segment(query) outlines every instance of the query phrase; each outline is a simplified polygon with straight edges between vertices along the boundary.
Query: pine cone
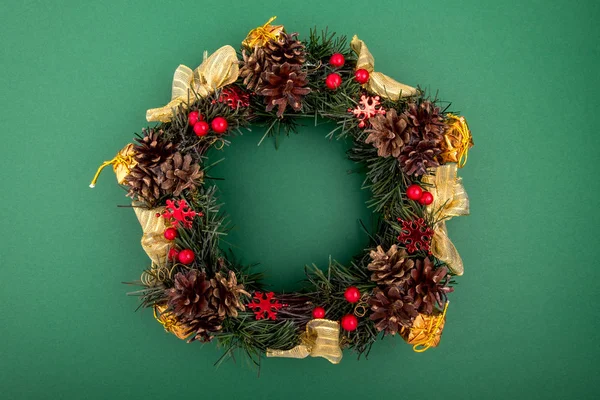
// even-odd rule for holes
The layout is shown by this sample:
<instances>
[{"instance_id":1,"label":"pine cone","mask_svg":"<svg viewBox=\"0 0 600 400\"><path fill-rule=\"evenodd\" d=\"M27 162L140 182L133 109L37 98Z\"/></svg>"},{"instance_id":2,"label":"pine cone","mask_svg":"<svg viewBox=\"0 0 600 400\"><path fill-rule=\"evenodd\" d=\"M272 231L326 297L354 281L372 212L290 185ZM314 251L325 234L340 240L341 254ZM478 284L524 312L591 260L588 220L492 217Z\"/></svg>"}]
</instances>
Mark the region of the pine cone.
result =
<instances>
[{"instance_id":1,"label":"pine cone","mask_svg":"<svg viewBox=\"0 0 600 400\"><path fill-rule=\"evenodd\" d=\"M153 168L159 165L171 157L176 150L174 145L172 142L165 140L162 130L157 131L151 127L149 130L143 129L142 131L143 137L136 139L137 145L134 145L135 159L139 165L148 168Z\"/></svg>"},{"instance_id":2,"label":"pine cone","mask_svg":"<svg viewBox=\"0 0 600 400\"><path fill-rule=\"evenodd\" d=\"M432 261L428 257L423 260L417 259L415 263L415 267L411 270L411 278L407 284L407 292L414 300L414 306L422 313L432 315L436 303L441 309L447 300L447 293L453 292L453 288L447 286L450 279L447 268L443 267L435 269Z\"/></svg>"},{"instance_id":3,"label":"pine cone","mask_svg":"<svg viewBox=\"0 0 600 400\"><path fill-rule=\"evenodd\" d=\"M302 108L302 97L310 93L310 89L304 86L308 84L306 72L301 72L300 66L288 64L287 62L280 65L274 65L270 71L265 71L262 76L263 84L258 93L265 97L265 103L267 104L266 111L272 111L276 106L278 107L277 116L281 118L288 104L297 112Z\"/></svg>"},{"instance_id":4,"label":"pine cone","mask_svg":"<svg viewBox=\"0 0 600 400\"><path fill-rule=\"evenodd\" d=\"M189 328L191 334L193 331L193 335L188 339L188 343L190 343L197 340L203 342L210 342L213 337L212 333L216 332L222 329L222 325L223 319L216 314L206 314L186 323Z\"/></svg>"},{"instance_id":5,"label":"pine cone","mask_svg":"<svg viewBox=\"0 0 600 400\"><path fill-rule=\"evenodd\" d=\"M237 285L237 277L233 271L229 271L228 277L224 277L219 272L215 274L215 277L211 279L211 286L213 287L211 301L211 305L216 311L219 317L223 318L227 316L236 317L238 316L238 310L244 311L245 307L240 299L240 295L250 296L250 294L244 290L244 286L241 284Z\"/></svg>"},{"instance_id":6,"label":"pine cone","mask_svg":"<svg viewBox=\"0 0 600 400\"><path fill-rule=\"evenodd\" d=\"M426 174L428 168L433 168L439 166L438 158L441 153L441 141L424 139L415 143L404 147L399 158L400 165L405 174L419 176Z\"/></svg>"},{"instance_id":7,"label":"pine cone","mask_svg":"<svg viewBox=\"0 0 600 400\"><path fill-rule=\"evenodd\" d=\"M180 195L182 191L187 189L191 190L195 190L196 186L201 183L204 176L204 172L200 170L199 164L193 162L191 155L187 154L183 156L178 151L172 158L161 164L161 170L164 175L164 180L161 185L161 189L168 194L171 194L176 197Z\"/></svg>"},{"instance_id":8,"label":"pine cone","mask_svg":"<svg viewBox=\"0 0 600 400\"><path fill-rule=\"evenodd\" d=\"M209 308L209 299L212 292L212 288L210 280L206 279L206 274L195 269L191 269L184 272L177 273L174 278L174 287L166 290L169 307L175 315L185 321L192 321L199 318L204 315L212 314Z\"/></svg>"},{"instance_id":9,"label":"pine cone","mask_svg":"<svg viewBox=\"0 0 600 400\"><path fill-rule=\"evenodd\" d=\"M266 58L264 50L260 47L256 47L252 53L248 55L244 49L242 52L243 59L239 74L247 88L252 91L257 89L262 83L261 75L265 70L269 69L270 65L271 65Z\"/></svg>"},{"instance_id":10,"label":"pine cone","mask_svg":"<svg viewBox=\"0 0 600 400\"><path fill-rule=\"evenodd\" d=\"M297 39L298 33L293 33L289 34L282 32L277 39L269 41L265 46L264 49L267 58L271 64L280 64L287 63L300 66L306 61L306 56L305 47L303 43Z\"/></svg>"},{"instance_id":11,"label":"pine cone","mask_svg":"<svg viewBox=\"0 0 600 400\"><path fill-rule=\"evenodd\" d=\"M365 132L370 133L365 141L367 144L372 143L374 147L378 149L378 154L380 157L399 156L404 146L409 142L410 136L407 119L404 114L398 115L395 109L389 109L384 116L380 114L370 119L371 128Z\"/></svg>"},{"instance_id":12,"label":"pine cone","mask_svg":"<svg viewBox=\"0 0 600 400\"><path fill-rule=\"evenodd\" d=\"M368 301L372 311L370 318L374 323L378 331L385 331L385 333L394 335L399 331L401 327L410 327L413 320L418 314L411 297L403 293L398 286L392 286L382 289L377 287Z\"/></svg>"},{"instance_id":13,"label":"pine cone","mask_svg":"<svg viewBox=\"0 0 600 400\"><path fill-rule=\"evenodd\" d=\"M408 258L407 252L403 249L398 249L397 245L392 245L388 251L384 252L382 247L378 245L377 249L370 252L370 256L372 260L368 265L368 270L372 271L371 280L382 286L397 286L402 287L410 278L410 271L414 266L414 261Z\"/></svg>"},{"instance_id":14,"label":"pine cone","mask_svg":"<svg viewBox=\"0 0 600 400\"><path fill-rule=\"evenodd\" d=\"M127 196L140 200L146 203L151 207L155 205L162 196L163 192L161 186L164 180L164 174L159 167L150 168L145 166L142 164L137 164L125 178L124 182L129 188Z\"/></svg>"},{"instance_id":15,"label":"pine cone","mask_svg":"<svg viewBox=\"0 0 600 400\"><path fill-rule=\"evenodd\" d=\"M423 138L432 139L439 136L440 141L445 129L444 119L440 113L440 108L430 101L426 100L418 104L414 103L410 103L408 109L405 113L407 117L411 129L414 135L418 135Z\"/></svg>"}]
</instances>

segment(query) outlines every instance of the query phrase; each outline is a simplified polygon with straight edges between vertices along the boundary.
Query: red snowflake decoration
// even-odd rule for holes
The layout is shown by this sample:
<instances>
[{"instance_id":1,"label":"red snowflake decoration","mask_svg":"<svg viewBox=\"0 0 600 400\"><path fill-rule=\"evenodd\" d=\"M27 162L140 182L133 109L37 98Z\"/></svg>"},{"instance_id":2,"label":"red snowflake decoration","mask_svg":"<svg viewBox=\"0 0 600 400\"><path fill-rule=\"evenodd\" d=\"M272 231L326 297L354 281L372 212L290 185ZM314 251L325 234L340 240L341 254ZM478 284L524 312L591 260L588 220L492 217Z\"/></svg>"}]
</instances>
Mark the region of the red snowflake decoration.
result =
<instances>
[{"instance_id":1,"label":"red snowflake decoration","mask_svg":"<svg viewBox=\"0 0 600 400\"><path fill-rule=\"evenodd\" d=\"M408 252L412 254L418 251L422 251L430 253L431 240L434 232L432 228L427 225L423 218L419 218L411 221L405 221L398 217L398 221L402 223L401 231L398 240L404 244Z\"/></svg>"},{"instance_id":2,"label":"red snowflake decoration","mask_svg":"<svg viewBox=\"0 0 600 400\"><path fill-rule=\"evenodd\" d=\"M275 320L277 315L277 310L281 309L283 306L278 300L273 298L274 294L273 292L263 293L259 292L255 292L253 298L251 302L246 305L250 308L253 309L256 317L256 320L267 319Z\"/></svg>"},{"instance_id":3,"label":"red snowflake decoration","mask_svg":"<svg viewBox=\"0 0 600 400\"><path fill-rule=\"evenodd\" d=\"M172 226L177 228L181 222L184 228L188 228L188 229L192 227L193 218L196 216L203 216L203 213L197 213L189 208L188 203L184 200L177 200L176 202L172 200L166 200L166 208L162 215L166 220L172 221Z\"/></svg>"},{"instance_id":4,"label":"red snowflake decoration","mask_svg":"<svg viewBox=\"0 0 600 400\"><path fill-rule=\"evenodd\" d=\"M250 97L248 93L242 91L233 85L232 87L227 88L223 89L218 99L218 100L212 102L214 105L217 101L221 103L226 103L230 108L235 110L240 107L248 107Z\"/></svg>"},{"instance_id":5,"label":"red snowflake decoration","mask_svg":"<svg viewBox=\"0 0 600 400\"><path fill-rule=\"evenodd\" d=\"M380 96L370 97L363 94L356 108L352 109L348 109L349 112L353 113L360 122L358 123L359 128L364 128L369 119L377 115L385 115L386 111L381 108L380 100Z\"/></svg>"}]
</instances>

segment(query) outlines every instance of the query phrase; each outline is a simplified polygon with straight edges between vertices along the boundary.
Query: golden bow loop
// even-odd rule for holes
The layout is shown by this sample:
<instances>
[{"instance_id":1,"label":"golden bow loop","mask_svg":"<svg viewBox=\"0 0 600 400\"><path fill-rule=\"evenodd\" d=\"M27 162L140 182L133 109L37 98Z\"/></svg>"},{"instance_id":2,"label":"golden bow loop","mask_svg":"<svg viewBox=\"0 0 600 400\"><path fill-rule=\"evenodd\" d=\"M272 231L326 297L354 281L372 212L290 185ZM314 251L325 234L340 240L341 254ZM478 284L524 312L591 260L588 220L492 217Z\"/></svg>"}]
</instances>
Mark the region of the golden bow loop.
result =
<instances>
[{"instance_id":1,"label":"golden bow loop","mask_svg":"<svg viewBox=\"0 0 600 400\"><path fill-rule=\"evenodd\" d=\"M239 68L237 56L233 47L226 45L217 50L209 57L204 52L204 62L193 71L188 67L184 65L180 65L176 70L173 77L171 101L166 105L162 107L147 110L146 117L147 121L169 122L173 117L173 110L181 105L187 105L189 98L193 99L196 96L205 97L222 87L229 85L237 80L239 73Z\"/></svg>"},{"instance_id":2,"label":"golden bow loop","mask_svg":"<svg viewBox=\"0 0 600 400\"><path fill-rule=\"evenodd\" d=\"M384 98L388 98L395 101L402 97L409 97L417 94L417 89L413 87L403 84L382 73L374 71L374 58L368 49L365 43L355 35L352 40L350 45L353 51L357 54L358 58L356 66L356 69L366 69L369 73L370 79L365 85L366 89Z\"/></svg>"},{"instance_id":3,"label":"golden bow loop","mask_svg":"<svg viewBox=\"0 0 600 400\"><path fill-rule=\"evenodd\" d=\"M133 203L134 210L143 231L141 242L142 247L151 260L154 265L160 266L165 264L170 244L168 240L164 237L164 232L167 227L165 224L165 219L161 216L166 207L160 207L151 209L141 208L139 203Z\"/></svg>"},{"instance_id":4,"label":"golden bow loop","mask_svg":"<svg viewBox=\"0 0 600 400\"><path fill-rule=\"evenodd\" d=\"M452 217L465 215L469 215L469 200L461 179L457 177L457 163L449 163L436 168L433 173L423 177L423 182L428 183L434 186L428 190L433 194L434 199L433 203L427 206L427 210L435 215L438 222L434 227L434 232L431 249L432 254L447 264L451 272L457 275L462 275L464 271L463 263L455 247L448 236L445 222Z\"/></svg>"},{"instance_id":5,"label":"golden bow loop","mask_svg":"<svg viewBox=\"0 0 600 400\"><path fill-rule=\"evenodd\" d=\"M340 330L340 326L338 322L324 319L314 319L309 321L306 327L306 332L300 336L301 344L289 350L277 350L267 349L266 356L269 357L300 358L313 357L322 357L334 364L338 364L342 358L342 351L339 344Z\"/></svg>"}]
</instances>

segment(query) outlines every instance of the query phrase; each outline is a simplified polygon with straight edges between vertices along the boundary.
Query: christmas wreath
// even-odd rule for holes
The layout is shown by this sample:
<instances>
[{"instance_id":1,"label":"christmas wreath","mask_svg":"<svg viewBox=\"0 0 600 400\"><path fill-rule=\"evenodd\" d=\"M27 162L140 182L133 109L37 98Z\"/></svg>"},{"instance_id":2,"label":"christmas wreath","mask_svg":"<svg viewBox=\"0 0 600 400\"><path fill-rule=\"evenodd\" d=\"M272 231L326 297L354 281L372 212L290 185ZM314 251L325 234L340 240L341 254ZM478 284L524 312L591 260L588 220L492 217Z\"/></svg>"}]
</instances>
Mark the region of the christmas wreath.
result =
<instances>
[{"instance_id":1,"label":"christmas wreath","mask_svg":"<svg viewBox=\"0 0 600 400\"><path fill-rule=\"evenodd\" d=\"M232 46L224 46L209 56L194 70L180 64L173 77L171 101L163 107L147 110L147 121L159 123L146 129L99 169L90 187L94 186L102 168L112 165L119 183L126 189L143 230L142 245L152 262L138 281L141 306L152 308L157 321L170 333L189 342L214 340L225 349L223 359L242 348L257 364L263 355L278 357L323 357L336 364L341 360L344 347L365 355L380 336L398 334L419 352L438 345L445 320L449 293L453 291L454 276L463 274L463 263L447 234L446 220L469 213L468 199L456 170L465 165L472 138L464 117L455 115L421 90L400 83L374 69L374 59L364 42L354 35L348 46L347 38L311 30L308 40L298 40L298 33L287 33L283 26L272 25L273 19L248 33L238 54ZM306 267L306 286L294 293L265 292L260 275L237 262L230 252L219 247L220 238L228 232L226 217L217 200L217 188L210 183L208 149L220 149L251 124L266 126L265 137L294 131L303 117L328 120L336 124L327 137L353 140L349 158L365 168L364 186L373 193L368 205L377 216L369 247L346 266L332 260L326 272L314 267Z\"/></svg>"}]
</instances>

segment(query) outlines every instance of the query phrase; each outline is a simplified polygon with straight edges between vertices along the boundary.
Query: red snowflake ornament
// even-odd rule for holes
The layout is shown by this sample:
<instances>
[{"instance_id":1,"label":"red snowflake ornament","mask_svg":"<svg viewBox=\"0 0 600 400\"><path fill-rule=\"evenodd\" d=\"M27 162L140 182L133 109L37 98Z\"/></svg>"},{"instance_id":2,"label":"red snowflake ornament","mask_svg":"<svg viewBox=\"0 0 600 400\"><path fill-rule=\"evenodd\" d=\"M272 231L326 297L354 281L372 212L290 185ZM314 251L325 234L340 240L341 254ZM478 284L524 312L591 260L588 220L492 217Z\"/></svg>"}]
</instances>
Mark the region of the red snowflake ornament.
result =
<instances>
[{"instance_id":1,"label":"red snowflake ornament","mask_svg":"<svg viewBox=\"0 0 600 400\"><path fill-rule=\"evenodd\" d=\"M274 294L273 292L263 293L259 292L255 292L252 301L246 305L253 310L256 316L256 320L267 319L275 320L277 315L277 311L283 307L283 306L278 300L273 298Z\"/></svg>"},{"instance_id":2,"label":"red snowflake ornament","mask_svg":"<svg viewBox=\"0 0 600 400\"><path fill-rule=\"evenodd\" d=\"M370 97L363 94L356 108L352 109L348 109L349 112L353 113L360 122L358 123L359 128L364 128L369 119L377 115L385 115L386 112L385 109L381 108L380 100L380 96Z\"/></svg>"},{"instance_id":3,"label":"red snowflake ornament","mask_svg":"<svg viewBox=\"0 0 600 400\"><path fill-rule=\"evenodd\" d=\"M242 91L238 88L234 86L227 88L223 89L218 99L218 100L212 102L214 105L216 102L225 103L232 109L237 109L240 107L248 107L250 97L248 93Z\"/></svg>"},{"instance_id":4,"label":"red snowflake ornament","mask_svg":"<svg viewBox=\"0 0 600 400\"><path fill-rule=\"evenodd\" d=\"M189 208L189 206L185 200L177 200L176 202L172 200L166 200L166 208L162 215L165 219L172 222L172 226L177 228L181 222L181 224L183 227L188 229L192 227L193 218L196 216L203 216L203 213L197 213Z\"/></svg>"},{"instance_id":5,"label":"red snowflake ornament","mask_svg":"<svg viewBox=\"0 0 600 400\"><path fill-rule=\"evenodd\" d=\"M430 249L431 241L434 232L433 229L426 224L423 218L419 218L411 221L405 221L398 217L398 221L402 223L401 231L398 240L405 245L407 251L411 254L420 251L431 253Z\"/></svg>"}]
</instances>

